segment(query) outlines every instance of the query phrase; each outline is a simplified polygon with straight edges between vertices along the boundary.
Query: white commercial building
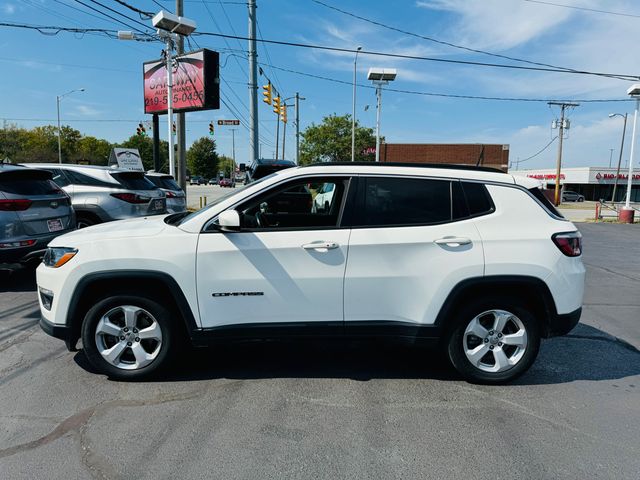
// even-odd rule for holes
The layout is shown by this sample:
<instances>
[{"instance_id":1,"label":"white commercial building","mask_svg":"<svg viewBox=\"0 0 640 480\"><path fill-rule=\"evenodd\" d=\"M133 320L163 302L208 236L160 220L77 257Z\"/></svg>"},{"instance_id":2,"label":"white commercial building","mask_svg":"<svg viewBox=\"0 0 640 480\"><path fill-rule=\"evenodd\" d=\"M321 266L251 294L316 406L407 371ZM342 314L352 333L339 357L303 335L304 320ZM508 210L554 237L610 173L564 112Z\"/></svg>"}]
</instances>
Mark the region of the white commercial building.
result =
<instances>
[{"instance_id":1,"label":"white commercial building","mask_svg":"<svg viewBox=\"0 0 640 480\"><path fill-rule=\"evenodd\" d=\"M583 195L586 200L603 200L611 201L614 187L616 183L616 168L602 167L577 167L573 168L562 168L560 178L560 185L563 189L577 192ZM555 188L556 168L552 169L510 170L509 173L537 179L543 182L545 188L551 189ZM628 169L621 170L617 178L616 201L623 201L626 195L628 180ZM632 181L631 202L640 202L640 169L633 170Z\"/></svg>"}]
</instances>

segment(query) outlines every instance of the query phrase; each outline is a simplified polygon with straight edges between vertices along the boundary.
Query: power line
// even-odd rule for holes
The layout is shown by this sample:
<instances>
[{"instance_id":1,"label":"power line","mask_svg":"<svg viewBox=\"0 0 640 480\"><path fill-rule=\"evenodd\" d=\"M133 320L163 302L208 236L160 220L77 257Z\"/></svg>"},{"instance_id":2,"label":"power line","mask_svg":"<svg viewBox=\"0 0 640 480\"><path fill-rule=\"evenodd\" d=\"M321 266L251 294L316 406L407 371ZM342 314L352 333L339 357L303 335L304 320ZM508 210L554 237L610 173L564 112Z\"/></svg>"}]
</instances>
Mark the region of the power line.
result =
<instances>
[{"instance_id":1,"label":"power line","mask_svg":"<svg viewBox=\"0 0 640 480\"><path fill-rule=\"evenodd\" d=\"M571 5L562 4L539 0L522 0L530 3L534 3L551 6L578 10L619 16L638 18L640 18L640 15L618 12L602 10L590 8Z\"/></svg>"},{"instance_id":2,"label":"power line","mask_svg":"<svg viewBox=\"0 0 640 480\"><path fill-rule=\"evenodd\" d=\"M142 17L149 18L147 19L153 18L154 14L150 12L146 12L135 7L121 0L113 0L115 1L121 5L137 13Z\"/></svg>"},{"instance_id":3,"label":"power line","mask_svg":"<svg viewBox=\"0 0 640 480\"><path fill-rule=\"evenodd\" d=\"M312 2L351 17L389 30L418 38L431 42L466 51L529 64L534 65L569 71L573 71L573 69L553 65L509 56L472 48L437 39L419 34L373 20L353 13L328 4L318 0L311 0Z\"/></svg>"},{"instance_id":4,"label":"power line","mask_svg":"<svg viewBox=\"0 0 640 480\"><path fill-rule=\"evenodd\" d=\"M149 26L120 12L107 6L96 0L88 0L93 3L98 5L114 13L123 17L140 25L144 28L149 28Z\"/></svg>"},{"instance_id":5,"label":"power line","mask_svg":"<svg viewBox=\"0 0 640 480\"><path fill-rule=\"evenodd\" d=\"M87 4L80 0L74 0L78 3L104 16L110 19L119 24L121 24L146 36L151 37L148 33L143 31L124 22L98 9ZM91 0L89 1L95 1Z\"/></svg>"},{"instance_id":6,"label":"power line","mask_svg":"<svg viewBox=\"0 0 640 480\"><path fill-rule=\"evenodd\" d=\"M533 98L501 97L478 96L416 91L401 89L389 88L385 88L385 92L392 92L416 95L450 98L482 100L522 102L542 102L547 103L550 101L563 101L561 100L539 99ZM352 82L295 70L262 63L258 65L267 66L273 69L317 79L352 86ZM621 102L626 102L633 101L633 99L581 99L576 101L583 103L598 103ZM367 84L356 84L361 88L375 89L375 87Z\"/></svg>"},{"instance_id":7,"label":"power line","mask_svg":"<svg viewBox=\"0 0 640 480\"><path fill-rule=\"evenodd\" d=\"M535 157L542 153L557 139L558 139L558 136L556 136L552 138L550 142L546 144L543 148L533 155L522 160L516 160L515 163L519 164L527 161L534 158Z\"/></svg>"},{"instance_id":8,"label":"power line","mask_svg":"<svg viewBox=\"0 0 640 480\"><path fill-rule=\"evenodd\" d=\"M480 62L439 58L413 55L388 53L375 51L361 50L359 55L367 55L415 60L428 61L444 63L499 68L522 70L546 72L600 76L610 78L614 78L627 81L636 81L640 80L640 76L636 75L607 73L582 70L569 70L557 68L538 67ZM257 42L287 46L355 54L356 50L351 48L331 47L322 45L283 41L260 39L256 39ZM191 35L206 36L211 36L231 39L236 38L243 40L250 40L247 37L210 32L195 32Z\"/></svg>"}]
</instances>

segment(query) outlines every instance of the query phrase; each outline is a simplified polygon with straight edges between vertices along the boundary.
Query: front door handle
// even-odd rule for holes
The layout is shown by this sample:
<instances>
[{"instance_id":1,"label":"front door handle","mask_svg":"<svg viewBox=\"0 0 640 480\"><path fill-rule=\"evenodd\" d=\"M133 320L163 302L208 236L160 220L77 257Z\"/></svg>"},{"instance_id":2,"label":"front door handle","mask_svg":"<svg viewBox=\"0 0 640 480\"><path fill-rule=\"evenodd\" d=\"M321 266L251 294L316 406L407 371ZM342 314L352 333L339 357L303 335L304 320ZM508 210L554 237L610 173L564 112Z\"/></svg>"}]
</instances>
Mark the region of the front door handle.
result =
<instances>
[{"instance_id":1,"label":"front door handle","mask_svg":"<svg viewBox=\"0 0 640 480\"><path fill-rule=\"evenodd\" d=\"M320 241L318 242L314 242L302 245L302 248L308 250L315 250L321 252L325 252L329 250L338 248L339 244L335 242Z\"/></svg>"},{"instance_id":2,"label":"front door handle","mask_svg":"<svg viewBox=\"0 0 640 480\"><path fill-rule=\"evenodd\" d=\"M472 243L471 239L464 237L447 236L436 240L433 242L439 245L446 245L450 247L459 247L465 245L471 244Z\"/></svg>"}]
</instances>

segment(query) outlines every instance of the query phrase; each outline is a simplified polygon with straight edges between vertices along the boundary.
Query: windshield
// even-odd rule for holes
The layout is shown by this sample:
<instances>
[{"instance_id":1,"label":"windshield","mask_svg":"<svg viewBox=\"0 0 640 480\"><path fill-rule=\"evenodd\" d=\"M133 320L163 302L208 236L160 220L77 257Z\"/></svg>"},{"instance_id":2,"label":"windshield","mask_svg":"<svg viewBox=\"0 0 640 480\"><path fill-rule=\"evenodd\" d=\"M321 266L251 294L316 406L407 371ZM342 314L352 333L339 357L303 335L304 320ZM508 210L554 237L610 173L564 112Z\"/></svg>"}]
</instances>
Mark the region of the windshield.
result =
<instances>
[{"instance_id":1,"label":"windshield","mask_svg":"<svg viewBox=\"0 0 640 480\"><path fill-rule=\"evenodd\" d=\"M278 173L275 173L262 178L254 182L232 190L228 193L214 200L201 209L186 215L183 213L170 216L165 219L165 223L176 226L180 225L206 210L211 208L230 198L246 189L264 181L276 175Z\"/></svg>"}]
</instances>

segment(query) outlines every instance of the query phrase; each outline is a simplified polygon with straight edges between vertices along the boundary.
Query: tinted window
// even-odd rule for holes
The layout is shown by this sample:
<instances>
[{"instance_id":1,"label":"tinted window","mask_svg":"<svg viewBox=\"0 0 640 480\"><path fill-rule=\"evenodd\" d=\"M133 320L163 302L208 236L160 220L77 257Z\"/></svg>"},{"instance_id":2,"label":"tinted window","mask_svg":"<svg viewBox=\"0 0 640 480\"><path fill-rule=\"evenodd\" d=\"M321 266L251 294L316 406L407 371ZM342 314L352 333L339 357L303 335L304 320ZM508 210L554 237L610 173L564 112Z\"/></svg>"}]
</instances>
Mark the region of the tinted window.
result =
<instances>
[{"instance_id":1,"label":"tinted window","mask_svg":"<svg viewBox=\"0 0 640 480\"><path fill-rule=\"evenodd\" d=\"M277 188L237 208L240 214L241 226L248 229L299 228L320 228L337 226L343 197L346 190L347 179L320 179L314 178L312 183L308 180L291 182ZM321 206L316 205L315 198L320 195L319 191L326 191L329 186L332 191L331 198L325 197Z\"/></svg>"},{"instance_id":2,"label":"tinted window","mask_svg":"<svg viewBox=\"0 0 640 480\"><path fill-rule=\"evenodd\" d=\"M490 196L484 184L469 182L461 182L464 192L470 216L473 216L486 214L494 211L494 206Z\"/></svg>"},{"instance_id":3,"label":"tinted window","mask_svg":"<svg viewBox=\"0 0 640 480\"><path fill-rule=\"evenodd\" d=\"M181 190L180 186L177 183L172 177L147 176L146 178L158 187L170 190Z\"/></svg>"},{"instance_id":4,"label":"tinted window","mask_svg":"<svg viewBox=\"0 0 640 480\"><path fill-rule=\"evenodd\" d=\"M400 178L370 177L362 180L359 193L361 209L356 214L355 224L360 226L421 225L452 221L451 182L447 180Z\"/></svg>"},{"instance_id":5,"label":"tinted window","mask_svg":"<svg viewBox=\"0 0 640 480\"><path fill-rule=\"evenodd\" d=\"M21 170L4 173L0 175L0 191L15 195L47 195L56 194L61 192L57 185L50 180L51 174L48 172Z\"/></svg>"},{"instance_id":6,"label":"tinted window","mask_svg":"<svg viewBox=\"0 0 640 480\"><path fill-rule=\"evenodd\" d=\"M544 194L541 189L536 187L536 188L529 189L529 192L533 194L533 195L543 206L548 212L558 217L563 218L563 216L555 207Z\"/></svg>"},{"instance_id":7,"label":"tinted window","mask_svg":"<svg viewBox=\"0 0 640 480\"><path fill-rule=\"evenodd\" d=\"M139 172L123 172L119 173L111 173L111 176L115 178L124 188L131 190L151 190L159 188L147 179L143 173Z\"/></svg>"},{"instance_id":8,"label":"tinted window","mask_svg":"<svg viewBox=\"0 0 640 480\"><path fill-rule=\"evenodd\" d=\"M104 182L79 172L71 170L66 170L65 173L68 178L72 184L77 185L91 186L111 188L117 188L116 184Z\"/></svg>"}]
</instances>

